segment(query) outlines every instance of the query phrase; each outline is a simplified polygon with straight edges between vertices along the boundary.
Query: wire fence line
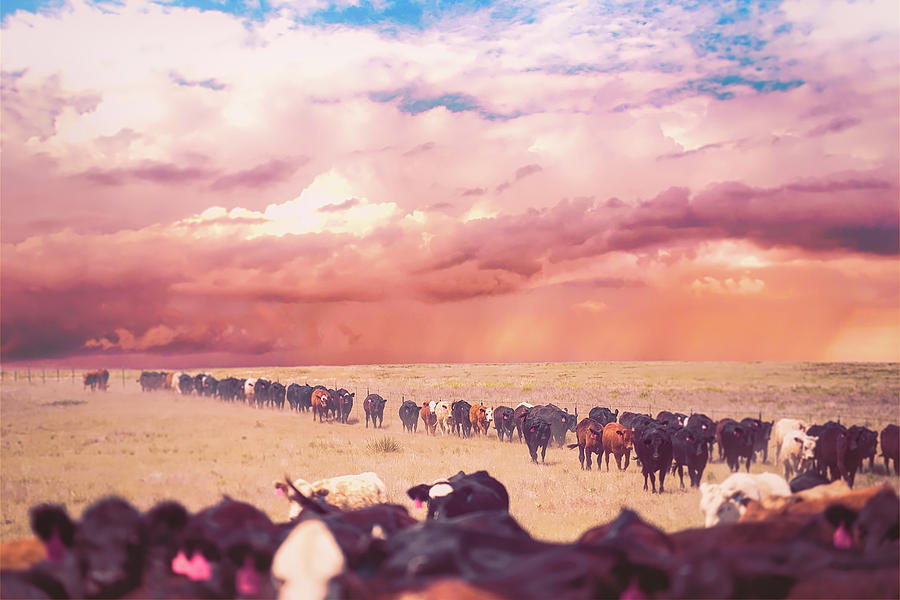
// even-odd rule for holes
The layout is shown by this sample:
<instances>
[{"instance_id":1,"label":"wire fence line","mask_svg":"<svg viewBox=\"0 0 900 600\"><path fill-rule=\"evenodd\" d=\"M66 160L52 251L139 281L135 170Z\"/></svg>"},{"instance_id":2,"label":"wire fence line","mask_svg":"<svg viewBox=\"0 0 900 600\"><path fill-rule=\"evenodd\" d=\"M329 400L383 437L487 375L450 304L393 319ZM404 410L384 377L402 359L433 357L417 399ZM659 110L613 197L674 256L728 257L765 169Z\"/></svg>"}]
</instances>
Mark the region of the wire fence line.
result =
<instances>
[{"instance_id":1,"label":"wire fence line","mask_svg":"<svg viewBox=\"0 0 900 600\"><path fill-rule=\"evenodd\" d=\"M757 406L748 406L746 410L705 406L692 407L665 397L665 391L661 391L658 397L649 396L646 390L639 389L640 401L625 394L621 401L598 388L572 390L580 396L595 396L591 398L576 397L572 399L546 395L541 388L518 391L505 390L492 396L488 390L482 398L471 398L472 390L482 391L476 386L456 390L456 386L406 387L383 381L365 383L352 378L343 385L335 379L324 383L335 389L342 387L354 393L354 407L350 417L364 422L362 403L368 393L378 393L389 401L385 409L385 424L391 423L393 415L404 400L410 400L419 405L433 401L446 401L465 400L472 404L478 400L493 408L503 405L513 408L524 401L534 405L553 403L575 415L576 409L579 419L587 417L592 408L602 406L614 411L647 414L654 418L662 410L687 414L702 413L716 421L726 418L741 419L747 417L759 418L765 421L776 421L782 418L798 419L811 424L817 421L833 420L847 424L882 424L898 421L894 403L891 414L875 419L854 417L852 409L833 411L827 419L822 417L823 410L801 410L795 405L786 410ZM3 383L14 382L27 382L33 384L68 382L73 385L83 384L83 376L90 369L62 368L25 368L0 371L0 379ZM110 370L109 387L138 388L137 379L142 370L121 368ZM300 383L303 377L290 377L285 386L292 382ZM552 384L547 389L557 389ZM321 382L305 382L314 385Z\"/></svg>"}]
</instances>

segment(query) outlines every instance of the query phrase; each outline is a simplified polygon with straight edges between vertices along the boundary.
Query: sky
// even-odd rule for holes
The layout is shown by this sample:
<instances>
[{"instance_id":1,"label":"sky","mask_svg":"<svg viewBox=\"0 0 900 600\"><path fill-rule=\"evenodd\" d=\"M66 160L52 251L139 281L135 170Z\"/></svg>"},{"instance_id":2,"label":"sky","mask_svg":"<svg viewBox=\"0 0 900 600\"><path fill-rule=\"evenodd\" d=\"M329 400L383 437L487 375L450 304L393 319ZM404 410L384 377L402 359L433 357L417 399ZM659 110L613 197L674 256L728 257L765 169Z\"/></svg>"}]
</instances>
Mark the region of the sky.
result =
<instances>
[{"instance_id":1,"label":"sky","mask_svg":"<svg viewBox=\"0 0 900 600\"><path fill-rule=\"evenodd\" d=\"M0 132L0 355L5 364L170 368L380 363L677 360L900 361L900 159L900 17L897 0L603 2L224 0L155 1L11 0L2 3L2 116Z\"/></svg>"}]
</instances>

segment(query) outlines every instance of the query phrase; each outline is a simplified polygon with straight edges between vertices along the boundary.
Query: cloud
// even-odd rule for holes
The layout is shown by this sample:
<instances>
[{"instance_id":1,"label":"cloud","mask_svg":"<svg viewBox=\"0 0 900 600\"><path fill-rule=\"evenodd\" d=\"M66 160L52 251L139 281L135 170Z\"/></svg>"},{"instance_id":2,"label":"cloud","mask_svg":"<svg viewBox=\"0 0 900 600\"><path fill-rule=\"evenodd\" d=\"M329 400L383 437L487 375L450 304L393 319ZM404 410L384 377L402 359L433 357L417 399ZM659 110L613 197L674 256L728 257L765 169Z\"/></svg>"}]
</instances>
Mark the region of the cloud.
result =
<instances>
[{"instance_id":1,"label":"cloud","mask_svg":"<svg viewBox=\"0 0 900 600\"><path fill-rule=\"evenodd\" d=\"M589 312L603 312L609 309L606 303L601 301L588 300L577 304L576 303L575 308L578 309L585 310Z\"/></svg>"},{"instance_id":2,"label":"cloud","mask_svg":"<svg viewBox=\"0 0 900 600\"><path fill-rule=\"evenodd\" d=\"M765 282L759 279L755 279L748 277L742 277L737 280L732 278L728 278L723 281L710 276L704 276L703 278L694 280L691 284L691 290L698 294L703 293L728 294L738 294L742 295L762 293L765 289Z\"/></svg>"}]
</instances>

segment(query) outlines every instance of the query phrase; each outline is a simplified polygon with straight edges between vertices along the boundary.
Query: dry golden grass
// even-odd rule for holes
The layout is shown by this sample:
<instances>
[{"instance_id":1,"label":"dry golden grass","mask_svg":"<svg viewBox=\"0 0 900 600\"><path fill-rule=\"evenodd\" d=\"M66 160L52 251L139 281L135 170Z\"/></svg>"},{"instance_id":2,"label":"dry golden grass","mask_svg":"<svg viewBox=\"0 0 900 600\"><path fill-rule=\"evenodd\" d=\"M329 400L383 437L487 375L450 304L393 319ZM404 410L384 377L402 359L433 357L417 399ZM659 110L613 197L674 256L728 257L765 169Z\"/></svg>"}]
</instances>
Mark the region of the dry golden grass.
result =
<instances>
[{"instance_id":1,"label":"dry golden grass","mask_svg":"<svg viewBox=\"0 0 900 600\"><path fill-rule=\"evenodd\" d=\"M643 479L634 463L626 473L602 471L581 472L576 450L549 448L546 465L531 465L523 443L500 443L496 437L469 439L402 433L397 411L400 400L479 399L490 405L553 402L585 416L590 406L605 405L619 410L705 412L714 418L762 414L766 419L792 415L820 422L835 418L879 429L889 422L897 422L900 372L896 364L717 363L583 363L575 364L458 365L418 365L206 370L216 376L262 376L287 382L335 384L358 393L350 425L313 423L311 414L294 414L166 392L141 393L134 372L113 371L108 393L84 391L79 380L32 377L31 383L5 375L0 406L0 515L0 539L8 540L28 535L27 509L38 502L63 502L75 516L91 502L107 494L119 494L144 510L161 499L177 498L193 511L218 501L223 494L254 503L278 521L287 515L286 503L273 495L272 482L284 474L309 479L373 470L387 483L390 500L407 505L415 516L424 517L404 495L408 486L484 468L509 488L512 513L538 538L569 541L591 526L611 520L626 505L668 531L702 524L697 491L679 489L677 475L666 478L666 494L657 497L643 491ZM367 390L388 398L384 430L365 429L361 404ZM885 478L882 465L857 478L857 486L871 485ZM703 480L716 481L728 476L726 466L716 463L709 466ZM767 465L754 464L752 471L778 471L771 461Z\"/></svg>"}]
</instances>

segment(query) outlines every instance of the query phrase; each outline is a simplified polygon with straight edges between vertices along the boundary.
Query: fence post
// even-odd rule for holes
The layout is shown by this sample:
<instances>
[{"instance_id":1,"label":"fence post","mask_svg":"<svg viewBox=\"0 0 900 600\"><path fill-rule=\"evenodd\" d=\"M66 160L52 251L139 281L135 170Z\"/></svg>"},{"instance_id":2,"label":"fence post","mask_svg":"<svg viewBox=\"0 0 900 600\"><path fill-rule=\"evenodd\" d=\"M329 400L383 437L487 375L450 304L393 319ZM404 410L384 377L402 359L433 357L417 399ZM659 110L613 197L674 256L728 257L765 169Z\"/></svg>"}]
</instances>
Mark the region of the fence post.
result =
<instances>
[{"instance_id":1,"label":"fence post","mask_svg":"<svg viewBox=\"0 0 900 600\"><path fill-rule=\"evenodd\" d=\"M18 374L17 369L14 369L14 381L17 381L18 379Z\"/></svg>"},{"instance_id":2,"label":"fence post","mask_svg":"<svg viewBox=\"0 0 900 600\"><path fill-rule=\"evenodd\" d=\"M61 369L57 368L57 380L59 383L60 379L60 370Z\"/></svg>"},{"instance_id":3,"label":"fence post","mask_svg":"<svg viewBox=\"0 0 900 600\"><path fill-rule=\"evenodd\" d=\"M30 367L28 367L27 370L27 377L30 384L31 381L31 374Z\"/></svg>"},{"instance_id":4,"label":"fence post","mask_svg":"<svg viewBox=\"0 0 900 600\"><path fill-rule=\"evenodd\" d=\"M41 370L42 376L42 382L45 383L46 381L46 374L45 369L42 368L42 372Z\"/></svg>"},{"instance_id":5,"label":"fence post","mask_svg":"<svg viewBox=\"0 0 900 600\"><path fill-rule=\"evenodd\" d=\"M123 389L125 386L125 370L123 367L122 372L122 381Z\"/></svg>"}]
</instances>

